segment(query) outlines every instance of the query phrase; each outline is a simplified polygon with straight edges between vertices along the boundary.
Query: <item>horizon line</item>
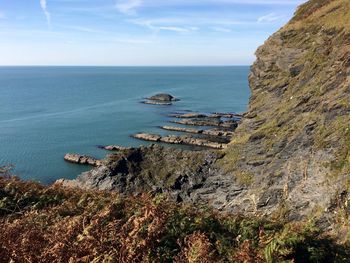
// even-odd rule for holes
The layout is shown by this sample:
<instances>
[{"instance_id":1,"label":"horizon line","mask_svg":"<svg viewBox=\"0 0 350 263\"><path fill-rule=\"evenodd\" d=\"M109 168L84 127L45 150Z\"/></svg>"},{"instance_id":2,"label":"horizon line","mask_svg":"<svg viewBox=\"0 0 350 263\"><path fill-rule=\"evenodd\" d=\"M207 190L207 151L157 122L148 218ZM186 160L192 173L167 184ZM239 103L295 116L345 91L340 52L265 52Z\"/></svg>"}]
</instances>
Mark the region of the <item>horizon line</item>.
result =
<instances>
[{"instance_id":1,"label":"horizon line","mask_svg":"<svg viewBox=\"0 0 350 263\"><path fill-rule=\"evenodd\" d=\"M0 67L232 67L247 66L251 66L251 64L246 64L226 65L96 65L90 64L92 65L0 65Z\"/></svg>"}]
</instances>

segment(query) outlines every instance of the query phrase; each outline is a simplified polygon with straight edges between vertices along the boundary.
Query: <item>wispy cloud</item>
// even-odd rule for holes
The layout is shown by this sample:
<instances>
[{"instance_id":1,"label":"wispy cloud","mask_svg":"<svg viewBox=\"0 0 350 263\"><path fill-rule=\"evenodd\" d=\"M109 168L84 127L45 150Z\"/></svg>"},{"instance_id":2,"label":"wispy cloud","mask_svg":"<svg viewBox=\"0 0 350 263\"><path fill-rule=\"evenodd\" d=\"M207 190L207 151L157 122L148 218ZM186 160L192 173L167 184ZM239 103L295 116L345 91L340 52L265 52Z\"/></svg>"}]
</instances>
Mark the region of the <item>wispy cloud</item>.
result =
<instances>
[{"instance_id":1,"label":"wispy cloud","mask_svg":"<svg viewBox=\"0 0 350 263\"><path fill-rule=\"evenodd\" d=\"M117 8L119 12L129 15L132 15L136 13L136 8L140 7L143 3L143 0L117 0L115 7Z\"/></svg>"},{"instance_id":2,"label":"wispy cloud","mask_svg":"<svg viewBox=\"0 0 350 263\"><path fill-rule=\"evenodd\" d=\"M257 22L259 23L268 22L273 22L278 20L284 17L283 15L278 15L274 13L270 13L270 14L265 15L258 18Z\"/></svg>"},{"instance_id":3,"label":"wispy cloud","mask_svg":"<svg viewBox=\"0 0 350 263\"><path fill-rule=\"evenodd\" d=\"M199 30L199 28L194 26L186 26L170 25L171 21L173 20L166 21L168 20L149 20L138 19L134 20L130 20L133 24L146 27L153 31L155 33L159 32L160 31L170 31L180 33L188 33L193 32ZM173 21L174 22L176 23L176 21Z\"/></svg>"},{"instance_id":4,"label":"wispy cloud","mask_svg":"<svg viewBox=\"0 0 350 263\"><path fill-rule=\"evenodd\" d=\"M45 0L40 0L40 5L46 17L47 23L49 28L51 28L51 15L48 11L47 6L47 1Z\"/></svg>"},{"instance_id":5,"label":"wispy cloud","mask_svg":"<svg viewBox=\"0 0 350 263\"><path fill-rule=\"evenodd\" d=\"M93 28L86 27L80 26L63 26L66 28L77 31L88 33L97 33L101 34L103 33L107 33L107 32L99 30L97 30Z\"/></svg>"}]
</instances>

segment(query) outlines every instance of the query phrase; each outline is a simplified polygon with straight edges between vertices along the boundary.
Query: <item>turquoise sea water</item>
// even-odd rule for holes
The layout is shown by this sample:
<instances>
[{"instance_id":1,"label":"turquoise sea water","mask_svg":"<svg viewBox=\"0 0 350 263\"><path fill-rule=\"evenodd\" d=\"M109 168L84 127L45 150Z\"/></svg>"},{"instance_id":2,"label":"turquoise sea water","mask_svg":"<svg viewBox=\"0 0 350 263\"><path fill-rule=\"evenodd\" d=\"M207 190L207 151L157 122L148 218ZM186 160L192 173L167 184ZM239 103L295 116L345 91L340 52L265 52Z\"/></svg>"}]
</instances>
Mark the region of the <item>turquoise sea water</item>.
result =
<instances>
[{"instance_id":1,"label":"turquoise sea water","mask_svg":"<svg viewBox=\"0 0 350 263\"><path fill-rule=\"evenodd\" d=\"M147 132L164 133L156 127L167 123L169 113L184 110L207 112L242 112L246 111L250 93L247 80L250 67L0 67L0 165L15 164L15 173L25 179L36 180L45 183L50 183L59 178L73 178L88 168L64 162L62 157L68 152L92 155L99 158L105 156L107 152L96 147L98 145L116 144L126 146L137 146L146 143L130 138L128 135L143 131ZM182 99L173 106L153 106L139 103L142 98L153 95L160 92L166 92Z\"/></svg>"}]
</instances>

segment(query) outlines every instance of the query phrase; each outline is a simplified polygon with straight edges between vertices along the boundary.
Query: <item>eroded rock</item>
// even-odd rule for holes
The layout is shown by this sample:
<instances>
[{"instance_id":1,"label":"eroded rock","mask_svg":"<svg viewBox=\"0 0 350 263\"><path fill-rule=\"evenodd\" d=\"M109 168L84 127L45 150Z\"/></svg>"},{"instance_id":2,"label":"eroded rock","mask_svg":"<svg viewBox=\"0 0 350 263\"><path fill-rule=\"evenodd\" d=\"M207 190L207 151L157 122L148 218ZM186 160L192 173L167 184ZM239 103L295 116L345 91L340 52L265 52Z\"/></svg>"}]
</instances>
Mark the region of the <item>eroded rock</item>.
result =
<instances>
[{"instance_id":1,"label":"eroded rock","mask_svg":"<svg viewBox=\"0 0 350 263\"><path fill-rule=\"evenodd\" d=\"M87 165L96 166L100 166L102 165L102 161L95 158L89 156L76 154L69 153L65 155L64 158L65 161L77 164Z\"/></svg>"}]
</instances>

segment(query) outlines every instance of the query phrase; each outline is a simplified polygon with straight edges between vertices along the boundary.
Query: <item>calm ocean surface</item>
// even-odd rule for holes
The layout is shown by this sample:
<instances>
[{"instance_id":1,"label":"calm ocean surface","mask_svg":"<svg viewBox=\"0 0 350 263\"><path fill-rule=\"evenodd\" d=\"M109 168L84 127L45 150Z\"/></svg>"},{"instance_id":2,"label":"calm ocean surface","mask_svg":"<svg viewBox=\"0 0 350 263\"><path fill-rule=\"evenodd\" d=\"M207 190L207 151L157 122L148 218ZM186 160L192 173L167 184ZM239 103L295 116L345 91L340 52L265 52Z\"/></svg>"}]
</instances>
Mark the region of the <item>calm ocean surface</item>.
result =
<instances>
[{"instance_id":1,"label":"calm ocean surface","mask_svg":"<svg viewBox=\"0 0 350 263\"><path fill-rule=\"evenodd\" d=\"M92 155L99 158L106 156L107 152L96 147L98 145L116 144L126 146L137 146L146 143L130 138L128 135L143 131L165 134L156 127L167 123L167 114L175 111L186 110L205 112L242 112L246 111L250 93L247 80L250 67L0 67L0 165L15 164L15 173L22 178L40 181L44 183L50 183L59 178L72 178L89 168L63 162L63 155L68 152ZM161 92L171 93L182 100L171 106L155 106L138 103L143 98Z\"/></svg>"}]
</instances>

